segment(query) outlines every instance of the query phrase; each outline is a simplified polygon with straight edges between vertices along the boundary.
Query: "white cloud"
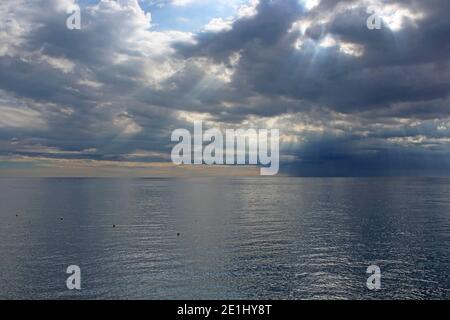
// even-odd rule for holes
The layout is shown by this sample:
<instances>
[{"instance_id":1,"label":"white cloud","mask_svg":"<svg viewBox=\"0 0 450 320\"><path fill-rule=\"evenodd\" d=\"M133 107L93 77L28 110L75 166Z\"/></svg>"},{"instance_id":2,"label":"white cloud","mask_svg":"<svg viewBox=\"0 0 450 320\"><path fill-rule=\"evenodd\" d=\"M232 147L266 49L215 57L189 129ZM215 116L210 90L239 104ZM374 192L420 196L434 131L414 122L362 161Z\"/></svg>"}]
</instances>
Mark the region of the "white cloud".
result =
<instances>
[{"instance_id":1,"label":"white cloud","mask_svg":"<svg viewBox=\"0 0 450 320\"><path fill-rule=\"evenodd\" d=\"M301 0L303 4L307 10L310 10L317 6L320 2L320 0Z\"/></svg>"},{"instance_id":2,"label":"white cloud","mask_svg":"<svg viewBox=\"0 0 450 320\"><path fill-rule=\"evenodd\" d=\"M257 7L260 1L258 0L249 0L248 3L241 6L238 9L237 17L240 19L241 18L245 18L254 16L257 12Z\"/></svg>"},{"instance_id":3,"label":"white cloud","mask_svg":"<svg viewBox=\"0 0 450 320\"><path fill-rule=\"evenodd\" d=\"M39 112L34 110L27 107L14 107L4 106L0 105L0 128L11 128L27 130L38 129L42 129L46 128L46 123Z\"/></svg>"},{"instance_id":4,"label":"white cloud","mask_svg":"<svg viewBox=\"0 0 450 320\"><path fill-rule=\"evenodd\" d=\"M213 18L204 28L204 30L210 32L219 32L231 30L233 21L231 20L225 20L221 18Z\"/></svg>"},{"instance_id":5,"label":"white cloud","mask_svg":"<svg viewBox=\"0 0 450 320\"><path fill-rule=\"evenodd\" d=\"M133 136L141 132L142 131L142 127L137 124L133 119L127 112L124 112L116 116L113 122L116 127L120 129L121 133L119 134L126 136Z\"/></svg>"},{"instance_id":6,"label":"white cloud","mask_svg":"<svg viewBox=\"0 0 450 320\"><path fill-rule=\"evenodd\" d=\"M193 3L194 2L196 1L194 0L172 0L171 3L172 5L177 6L186 6Z\"/></svg>"}]
</instances>

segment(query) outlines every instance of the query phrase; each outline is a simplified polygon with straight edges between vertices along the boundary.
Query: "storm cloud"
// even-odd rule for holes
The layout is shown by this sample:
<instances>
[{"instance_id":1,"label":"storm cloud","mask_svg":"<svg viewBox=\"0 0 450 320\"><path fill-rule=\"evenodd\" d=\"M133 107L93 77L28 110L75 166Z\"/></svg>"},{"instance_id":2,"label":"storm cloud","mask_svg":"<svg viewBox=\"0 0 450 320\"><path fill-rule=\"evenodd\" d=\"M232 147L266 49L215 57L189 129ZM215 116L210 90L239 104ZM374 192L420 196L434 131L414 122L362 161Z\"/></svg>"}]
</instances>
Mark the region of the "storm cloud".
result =
<instances>
[{"instance_id":1,"label":"storm cloud","mask_svg":"<svg viewBox=\"0 0 450 320\"><path fill-rule=\"evenodd\" d=\"M450 174L450 40L450 3L446 0L417 1L413 0L314 1L284 0L237 1L233 15L214 18L200 30L181 30L158 22L158 11L155 2L131 0L81 1L82 30L66 29L67 9L76 1L62 0L8 1L0 3L0 156L6 169L21 159L59 161L101 161L155 163L170 161L170 132L177 128L192 128L192 121L202 119L208 127L277 128L281 130L281 168L286 174L327 176L358 175L445 175ZM381 29L370 30L366 23L371 14L367 9L373 5L382 21ZM172 1L161 1L157 6L171 9Z\"/></svg>"}]
</instances>

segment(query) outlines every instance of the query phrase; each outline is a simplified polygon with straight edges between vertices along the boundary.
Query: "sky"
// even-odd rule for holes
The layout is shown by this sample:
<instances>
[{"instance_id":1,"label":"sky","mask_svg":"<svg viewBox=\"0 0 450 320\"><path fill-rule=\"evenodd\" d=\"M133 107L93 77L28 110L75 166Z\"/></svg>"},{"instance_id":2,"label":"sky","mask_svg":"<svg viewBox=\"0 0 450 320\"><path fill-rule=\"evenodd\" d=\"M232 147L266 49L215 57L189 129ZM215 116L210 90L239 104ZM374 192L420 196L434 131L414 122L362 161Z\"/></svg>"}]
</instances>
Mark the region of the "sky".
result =
<instances>
[{"instance_id":1,"label":"sky","mask_svg":"<svg viewBox=\"0 0 450 320\"><path fill-rule=\"evenodd\" d=\"M171 132L178 128L193 128L193 121L201 120L210 128L245 128L280 129L280 174L298 176L448 176L450 172L450 2L446 0L340 0L100 0L13 0L2 0L0 4L0 177L19 176L139 176L180 175L181 170L170 163ZM70 30L66 27L67 11L74 3L81 7L81 30ZM186 170L192 175L219 170L221 175L239 175L239 168L199 168ZM380 29L368 29L367 24L372 6L382 21ZM251 167L240 169L244 175L256 173Z\"/></svg>"}]
</instances>

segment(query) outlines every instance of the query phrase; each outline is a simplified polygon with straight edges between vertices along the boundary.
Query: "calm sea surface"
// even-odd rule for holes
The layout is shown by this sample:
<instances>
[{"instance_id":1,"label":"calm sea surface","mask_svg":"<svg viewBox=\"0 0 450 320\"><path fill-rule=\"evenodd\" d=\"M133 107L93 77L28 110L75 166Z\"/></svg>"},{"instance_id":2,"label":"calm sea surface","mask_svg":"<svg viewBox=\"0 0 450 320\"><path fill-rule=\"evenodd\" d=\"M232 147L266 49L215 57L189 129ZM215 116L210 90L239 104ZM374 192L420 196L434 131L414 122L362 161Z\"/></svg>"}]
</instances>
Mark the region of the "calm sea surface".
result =
<instances>
[{"instance_id":1,"label":"calm sea surface","mask_svg":"<svg viewBox=\"0 0 450 320\"><path fill-rule=\"evenodd\" d=\"M450 297L450 179L377 179L236 178L232 179L141 179L131 180L107 179L0 179L0 298L57 299L310 299L441 299ZM66 267L79 264L82 275L82 290L77 293L66 289ZM379 265L382 271L382 290L373 293L366 288L367 266Z\"/></svg>"}]
</instances>

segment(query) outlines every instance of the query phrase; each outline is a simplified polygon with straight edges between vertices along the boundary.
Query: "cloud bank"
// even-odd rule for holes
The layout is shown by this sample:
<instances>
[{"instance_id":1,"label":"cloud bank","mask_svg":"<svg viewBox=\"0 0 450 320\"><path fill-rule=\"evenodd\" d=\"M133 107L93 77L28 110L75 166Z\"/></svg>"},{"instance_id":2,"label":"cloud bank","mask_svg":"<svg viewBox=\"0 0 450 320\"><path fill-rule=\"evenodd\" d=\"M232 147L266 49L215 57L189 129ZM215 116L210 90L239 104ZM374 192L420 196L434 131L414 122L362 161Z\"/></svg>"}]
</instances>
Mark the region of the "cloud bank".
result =
<instances>
[{"instance_id":1,"label":"cloud bank","mask_svg":"<svg viewBox=\"0 0 450 320\"><path fill-rule=\"evenodd\" d=\"M200 31L177 30L154 24L156 12L149 12L145 4L136 0L105 0L81 4L82 30L66 29L67 8L76 3L71 0L2 1L0 6L0 155L3 159L0 171L7 172L23 164L18 158L39 167L42 158L65 162L94 161L101 163L168 163L171 148L170 133L177 128L191 128L193 120L203 119L210 127L233 128L240 127L277 128L281 129L281 166L285 173L297 175L446 175L450 173L450 67L449 63L450 51L450 3L445 0L340 1L254 0L237 3L234 15L214 18ZM369 6L376 6L383 22L381 30L369 30L366 25ZM194 6L196 1L162 1L158 4L169 8Z\"/></svg>"}]
</instances>

